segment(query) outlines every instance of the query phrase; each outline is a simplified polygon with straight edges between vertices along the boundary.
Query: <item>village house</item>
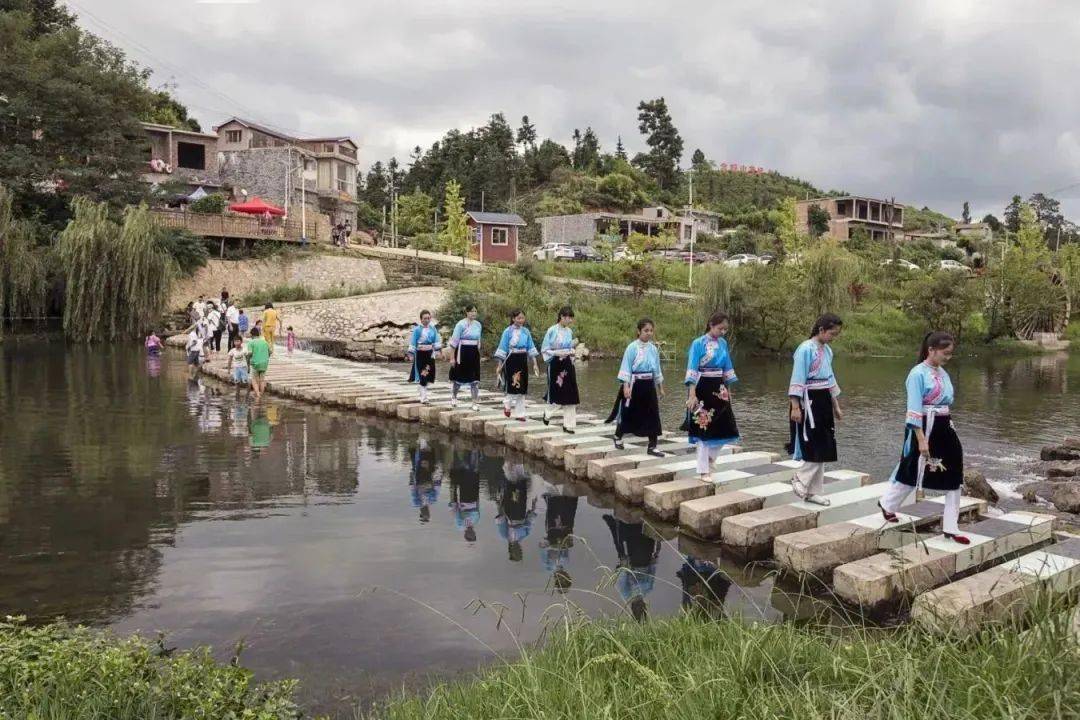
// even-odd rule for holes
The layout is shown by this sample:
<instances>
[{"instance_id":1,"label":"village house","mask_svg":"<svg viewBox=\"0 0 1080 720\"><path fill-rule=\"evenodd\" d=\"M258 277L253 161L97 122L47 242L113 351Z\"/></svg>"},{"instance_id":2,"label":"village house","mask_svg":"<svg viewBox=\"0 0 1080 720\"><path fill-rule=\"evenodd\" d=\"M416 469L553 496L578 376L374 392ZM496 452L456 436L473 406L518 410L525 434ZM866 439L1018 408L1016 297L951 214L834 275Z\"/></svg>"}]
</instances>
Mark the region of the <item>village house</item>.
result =
<instances>
[{"instance_id":1,"label":"village house","mask_svg":"<svg viewBox=\"0 0 1080 720\"><path fill-rule=\"evenodd\" d=\"M358 145L348 137L305 138L293 137L254 122L235 117L215 127L222 179L233 186L234 192L249 197L257 196L287 209L290 215L298 215L302 196L306 202L308 211L325 214L332 225L346 222L356 228L358 160ZM314 171L315 180L302 180L302 171Z\"/></svg>"},{"instance_id":2,"label":"village house","mask_svg":"<svg viewBox=\"0 0 1080 720\"><path fill-rule=\"evenodd\" d=\"M903 241L908 243L922 241L930 241L937 249L954 248L958 246L952 233L944 229L921 231L906 231L903 236Z\"/></svg>"},{"instance_id":3,"label":"village house","mask_svg":"<svg viewBox=\"0 0 1080 720\"><path fill-rule=\"evenodd\" d=\"M518 260L519 230L527 225L519 215L511 213L474 212L470 210L467 214L467 223L473 230L471 256L485 263L514 263Z\"/></svg>"},{"instance_id":4,"label":"village house","mask_svg":"<svg viewBox=\"0 0 1080 720\"><path fill-rule=\"evenodd\" d=\"M796 204L796 227L799 233L810 234L809 217L809 209L814 206L824 209L830 215L829 226L825 236L841 241L849 239L857 228L865 229L873 241L891 241L899 239L903 231L904 210L903 205L885 200L852 196L818 198L801 201Z\"/></svg>"},{"instance_id":5,"label":"village house","mask_svg":"<svg viewBox=\"0 0 1080 720\"><path fill-rule=\"evenodd\" d=\"M187 195L202 187L207 192L215 192L221 185L218 169L217 138L215 134L192 131L159 124L143 122L141 125L147 140L145 154L147 165L142 175L143 181L153 186L173 186L179 194Z\"/></svg>"},{"instance_id":6,"label":"village house","mask_svg":"<svg viewBox=\"0 0 1080 720\"><path fill-rule=\"evenodd\" d=\"M965 238L971 241L982 243L989 243L993 241L993 231L988 223L979 222L975 223L959 223L955 225L953 229L958 238Z\"/></svg>"},{"instance_id":7,"label":"village house","mask_svg":"<svg viewBox=\"0 0 1080 720\"><path fill-rule=\"evenodd\" d=\"M720 214L705 210L686 208L679 215L663 205L643 208L637 213L621 213L598 211L568 215L540 217L542 243L564 243L572 245L588 245L600 238L617 244L625 241L630 234L659 235L667 231L674 236L679 247L687 246L697 233L719 234Z\"/></svg>"}]
</instances>

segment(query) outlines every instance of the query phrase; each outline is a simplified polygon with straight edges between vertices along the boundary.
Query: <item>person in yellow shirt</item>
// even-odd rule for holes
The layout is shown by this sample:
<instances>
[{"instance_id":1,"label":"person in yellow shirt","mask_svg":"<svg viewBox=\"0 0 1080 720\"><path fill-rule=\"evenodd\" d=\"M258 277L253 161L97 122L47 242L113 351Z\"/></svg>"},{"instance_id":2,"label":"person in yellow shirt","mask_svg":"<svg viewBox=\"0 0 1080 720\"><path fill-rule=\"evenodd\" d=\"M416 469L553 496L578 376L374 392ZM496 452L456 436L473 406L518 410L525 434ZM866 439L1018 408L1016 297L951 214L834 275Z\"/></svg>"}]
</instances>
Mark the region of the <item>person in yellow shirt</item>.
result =
<instances>
[{"instance_id":1,"label":"person in yellow shirt","mask_svg":"<svg viewBox=\"0 0 1080 720\"><path fill-rule=\"evenodd\" d=\"M280 321L280 317L278 311L274 309L273 303L267 303L262 314L262 333L264 338L269 345L271 353L273 352L275 337Z\"/></svg>"}]
</instances>

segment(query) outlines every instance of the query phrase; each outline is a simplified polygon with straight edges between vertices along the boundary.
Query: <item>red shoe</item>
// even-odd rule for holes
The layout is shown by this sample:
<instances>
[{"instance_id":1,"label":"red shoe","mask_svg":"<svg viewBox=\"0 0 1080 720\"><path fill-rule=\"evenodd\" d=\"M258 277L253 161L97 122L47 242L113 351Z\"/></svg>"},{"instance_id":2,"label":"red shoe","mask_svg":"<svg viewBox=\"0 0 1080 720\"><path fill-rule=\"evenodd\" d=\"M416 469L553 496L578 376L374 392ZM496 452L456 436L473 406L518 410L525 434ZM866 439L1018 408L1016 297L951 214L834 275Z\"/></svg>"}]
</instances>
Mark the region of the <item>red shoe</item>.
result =
<instances>
[{"instance_id":1,"label":"red shoe","mask_svg":"<svg viewBox=\"0 0 1080 720\"><path fill-rule=\"evenodd\" d=\"M507 419L511 417L511 410L509 409L504 408L504 415Z\"/></svg>"},{"instance_id":2,"label":"red shoe","mask_svg":"<svg viewBox=\"0 0 1080 720\"><path fill-rule=\"evenodd\" d=\"M899 521L898 516L894 513L885 510L878 501L878 506L887 522L895 523Z\"/></svg>"},{"instance_id":3,"label":"red shoe","mask_svg":"<svg viewBox=\"0 0 1080 720\"><path fill-rule=\"evenodd\" d=\"M969 545L971 541L969 538L963 535L946 533L943 533L945 537L959 544L964 545Z\"/></svg>"}]
</instances>

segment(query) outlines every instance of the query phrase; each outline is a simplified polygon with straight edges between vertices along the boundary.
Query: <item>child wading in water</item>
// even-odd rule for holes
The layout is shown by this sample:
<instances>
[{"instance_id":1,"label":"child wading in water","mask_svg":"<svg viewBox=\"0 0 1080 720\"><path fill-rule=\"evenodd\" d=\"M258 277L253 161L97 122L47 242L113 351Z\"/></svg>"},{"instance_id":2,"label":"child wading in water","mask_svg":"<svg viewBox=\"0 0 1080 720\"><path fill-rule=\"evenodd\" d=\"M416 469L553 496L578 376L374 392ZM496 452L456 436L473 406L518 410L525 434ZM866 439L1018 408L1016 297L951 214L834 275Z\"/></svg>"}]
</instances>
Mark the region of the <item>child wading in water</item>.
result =
<instances>
[{"instance_id":1,"label":"child wading in water","mask_svg":"<svg viewBox=\"0 0 1080 720\"><path fill-rule=\"evenodd\" d=\"M152 329L145 339L145 346L147 354L153 356L159 355L163 344L160 339Z\"/></svg>"},{"instance_id":2,"label":"child wading in water","mask_svg":"<svg viewBox=\"0 0 1080 720\"><path fill-rule=\"evenodd\" d=\"M241 386L247 386L250 382L250 378L248 368L248 354L244 347L243 339L237 335L233 340L233 344L228 353L228 360L227 369L233 382L237 384L237 395Z\"/></svg>"},{"instance_id":3,"label":"child wading in water","mask_svg":"<svg viewBox=\"0 0 1080 720\"><path fill-rule=\"evenodd\" d=\"M252 339L247 342L247 353L251 370L251 386L256 398L260 399L265 387L265 374L268 368L270 357L270 347L266 340L262 337L260 329L256 327L251 330Z\"/></svg>"},{"instance_id":4,"label":"child wading in water","mask_svg":"<svg viewBox=\"0 0 1080 720\"><path fill-rule=\"evenodd\" d=\"M296 346L297 340L292 326L288 326L286 336L286 346L288 354L292 354Z\"/></svg>"}]
</instances>

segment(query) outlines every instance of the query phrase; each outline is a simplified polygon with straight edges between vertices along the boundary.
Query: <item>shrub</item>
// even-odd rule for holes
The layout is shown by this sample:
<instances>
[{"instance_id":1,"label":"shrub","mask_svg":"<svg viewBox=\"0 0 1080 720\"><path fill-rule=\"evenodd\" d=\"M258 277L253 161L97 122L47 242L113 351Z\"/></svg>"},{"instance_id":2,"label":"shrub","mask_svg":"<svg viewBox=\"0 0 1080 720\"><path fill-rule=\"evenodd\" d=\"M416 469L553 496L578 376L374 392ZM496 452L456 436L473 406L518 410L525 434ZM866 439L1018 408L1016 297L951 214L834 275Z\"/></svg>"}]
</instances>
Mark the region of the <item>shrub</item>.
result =
<instances>
[{"instance_id":1,"label":"shrub","mask_svg":"<svg viewBox=\"0 0 1080 720\"><path fill-rule=\"evenodd\" d=\"M224 212L227 204L225 197L220 194L214 193L196 200L189 205L189 210L196 213L215 214L220 214Z\"/></svg>"},{"instance_id":2,"label":"shrub","mask_svg":"<svg viewBox=\"0 0 1080 720\"><path fill-rule=\"evenodd\" d=\"M519 257L513 269L518 276L534 284L539 284L543 282L544 278L544 274L542 266L533 258L527 255Z\"/></svg>"},{"instance_id":3,"label":"shrub","mask_svg":"<svg viewBox=\"0 0 1080 720\"><path fill-rule=\"evenodd\" d=\"M963 336L966 323L971 315L980 307L982 282L957 277L956 274L944 270L918 278L906 286L902 307L916 317L922 320L926 331L943 330L953 333L959 341Z\"/></svg>"},{"instance_id":4,"label":"shrub","mask_svg":"<svg viewBox=\"0 0 1080 720\"><path fill-rule=\"evenodd\" d=\"M200 237L186 230L187 229L167 229L162 232L161 241L165 250L176 263L181 276L187 276L192 274L207 263L209 256L205 241Z\"/></svg>"},{"instance_id":5,"label":"shrub","mask_svg":"<svg viewBox=\"0 0 1080 720\"><path fill-rule=\"evenodd\" d=\"M301 284L284 284L248 293L240 298L238 305L247 307L263 305L269 302L289 302L311 300L314 296L310 289Z\"/></svg>"}]
</instances>

